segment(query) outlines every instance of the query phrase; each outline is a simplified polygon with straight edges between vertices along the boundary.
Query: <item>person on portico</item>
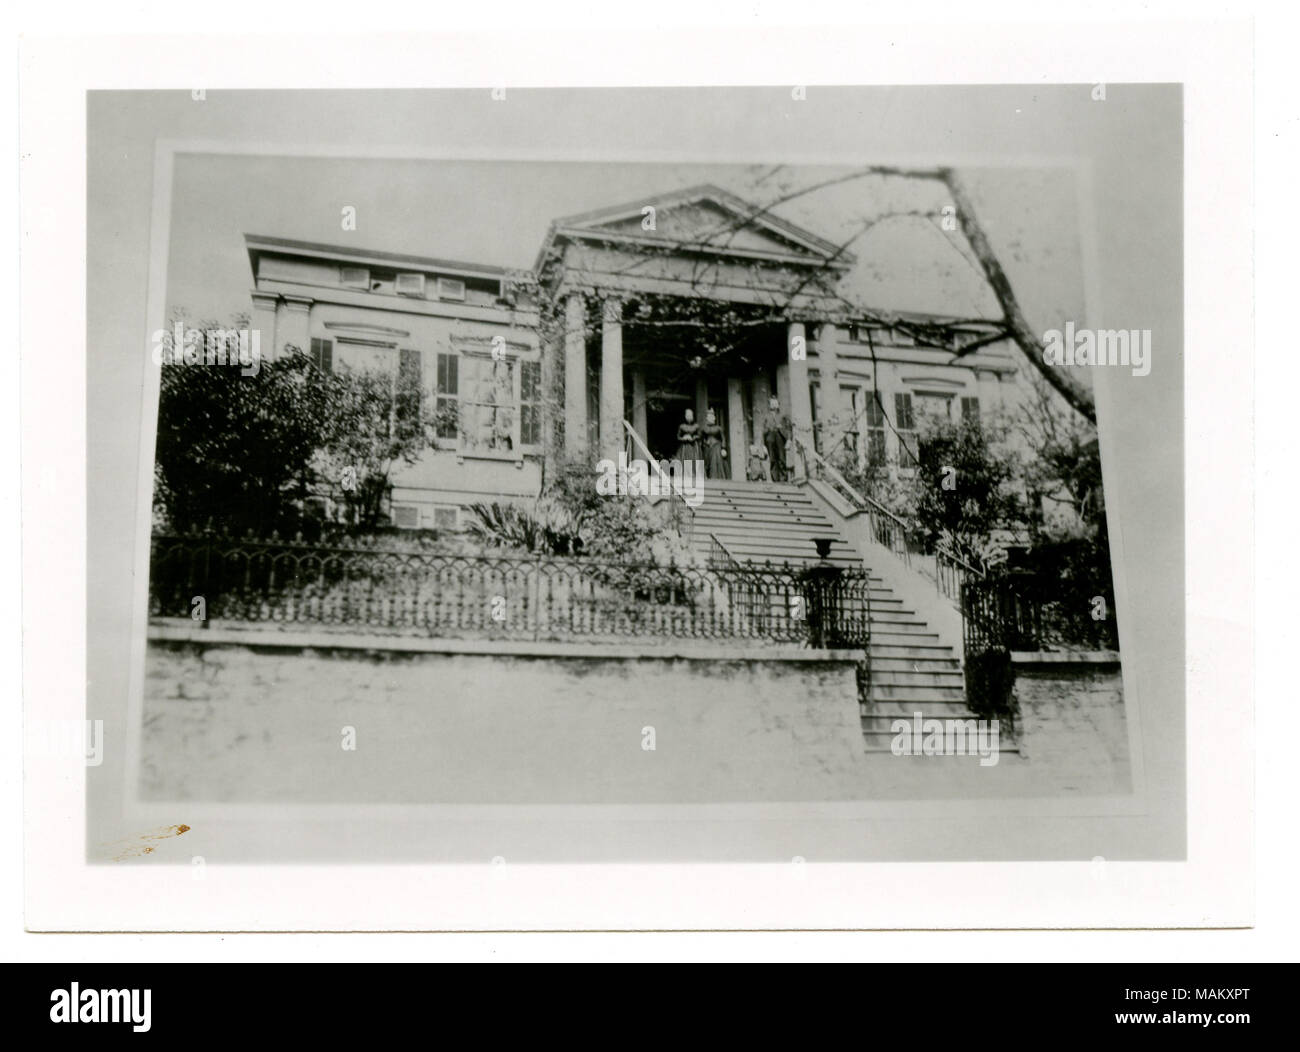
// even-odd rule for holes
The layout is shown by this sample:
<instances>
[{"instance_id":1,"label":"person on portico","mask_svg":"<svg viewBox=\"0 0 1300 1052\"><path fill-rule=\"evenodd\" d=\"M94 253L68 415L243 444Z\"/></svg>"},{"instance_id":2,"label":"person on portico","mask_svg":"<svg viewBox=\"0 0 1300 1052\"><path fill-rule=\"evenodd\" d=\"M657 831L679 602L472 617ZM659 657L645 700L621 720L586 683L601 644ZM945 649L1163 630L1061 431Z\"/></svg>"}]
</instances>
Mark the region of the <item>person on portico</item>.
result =
<instances>
[{"instance_id":1,"label":"person on portico","mask_svg":"<svg viewBox=\"0 0 1300 1052\"><path fill-rule=\"evenodd\" d=\"M770 400L763 433L763 441L770 464L770 477L772 481L783 482L788 480L786 461L786 445L789 428L788 418L781 415L778 398L774 397Z\"/></svg>"},{"instance_id":2,"label":"person on portico","mask_svg":"<svg viewBox=\"0 0 1300 1052\"><path fill-rule=\"evenodd\" d=\"M678 445L675 458L684 465L688 463L692 464L701 458L700 435L700 427L695 423L693 409L687 408L684 412L683 422L678 426L677 437Z\"/></svg>"},{"instance_id":3,"label":"person on portico","mask_svg":"<svg viewBox=\"0 0 1300 1052\"><path fill-rule=\"evenodd\" d=\"M539 252L534 272L559 321L546 353L550 412L562 412L565 454L584 457L593 438L602 457L615 457L624 446L624 418L652 452L685 443L676 433L677 402L692 401L696 428L705 428L707 409L716 405L713 436L702 444L710 477L743 479L747 472L746 447L760 438L749 405L762 405L777 389L788 420L780 443L764 443L774 475L785 477L802 462L786 446L793 440L810 444L812 434L805 323L817 326L843 306L834 284L856 264L853 255L834 243L712 185L701 185L553 221ZM654 225L645 225L647 205L654 211Z\"/></svg>"},{"instance_id":4,"label":"person on portico","mask_svg":"<svg viewBox=\"0 0 1300 1052\"><path fill-rule=\"evenodd\" d=\"M724 446L725 437L722 429L717 422L716 415L710 408L706 415L706 421L701 430L704 446L704 460L706 477L710 479L723 479L727 477L727 469L726 462L727 452Z\"/></svg>"}]
</instances>

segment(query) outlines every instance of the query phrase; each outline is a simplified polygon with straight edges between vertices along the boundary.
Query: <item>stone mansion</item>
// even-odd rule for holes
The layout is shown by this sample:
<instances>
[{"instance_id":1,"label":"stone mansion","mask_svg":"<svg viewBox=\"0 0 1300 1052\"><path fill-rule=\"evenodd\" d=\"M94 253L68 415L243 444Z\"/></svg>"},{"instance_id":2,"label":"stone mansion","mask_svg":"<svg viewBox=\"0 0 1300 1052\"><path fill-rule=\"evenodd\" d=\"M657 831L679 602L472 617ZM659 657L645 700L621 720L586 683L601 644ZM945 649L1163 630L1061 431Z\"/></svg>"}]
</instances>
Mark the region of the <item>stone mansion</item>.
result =
<instances>
[{"instance_id":1,"label":"stone mansion","mask_svg":"<svg viewBox=\"0 0 1300 1052\"><path fill-rule=\"evenodd\" d=\"M917 421L926 413L966 419L1017 398L1016 363L997 323L905 312L866 311L839 290L855 258L835 244L719 188L705 185L553 221L531 271L247 234L245 239L253 276L252 324L273 355L292 345L310 351L321 368L364 367L415 371L437 420L430 449L395 474L390 513L397 527L456 529L464 506L478 501L527 499L539 493L545 467L561 456L615 459L626 447L628 425L656 459L673 457L678 426L688 407L701 422L711 410L727 439L731 478L745 479L745 449L761 439L769 412L787 418L795 439L829 456L868 458L908 470Z\"/></svg>"}]
</instances>

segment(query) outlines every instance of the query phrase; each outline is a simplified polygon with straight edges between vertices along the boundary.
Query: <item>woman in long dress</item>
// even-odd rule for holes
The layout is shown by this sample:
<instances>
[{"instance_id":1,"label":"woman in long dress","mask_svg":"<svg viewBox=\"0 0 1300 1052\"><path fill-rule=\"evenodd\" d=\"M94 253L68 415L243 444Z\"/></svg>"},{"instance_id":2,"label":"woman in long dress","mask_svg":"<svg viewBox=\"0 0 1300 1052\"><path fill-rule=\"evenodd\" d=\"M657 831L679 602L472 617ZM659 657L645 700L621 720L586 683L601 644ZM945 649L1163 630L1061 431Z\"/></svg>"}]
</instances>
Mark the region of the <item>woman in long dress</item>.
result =
<instances>
[{"instance_id":1,"label":"woman in long dress","mask_svg":"<svg viewBox=\"0 0 1300 1052\"><path fill-rule=\"evenodd\" d=\"M724 444L724 436L722 428L718 425L715 414L712 410L708 410L705 423L701 430L704 442L705 477L712 479L721 479L727 476L725 461L727 454Z\"/></svg>"},{"instance_id":2,"label":"woman in long dress","mask_svg":"<svg viewBox=\"0 0 1300 1052\"><path fill-rule=\"evenodd\" d=\"M700 437L700 427L695 423L693 411L689 408L685 410L683 422L679 426L677 432L678 445L676 455L676 459L684 466L688 464L693 466L689 469L683 469L694 471L694 462L701 460Z\"/></svg>"}]
</instances>

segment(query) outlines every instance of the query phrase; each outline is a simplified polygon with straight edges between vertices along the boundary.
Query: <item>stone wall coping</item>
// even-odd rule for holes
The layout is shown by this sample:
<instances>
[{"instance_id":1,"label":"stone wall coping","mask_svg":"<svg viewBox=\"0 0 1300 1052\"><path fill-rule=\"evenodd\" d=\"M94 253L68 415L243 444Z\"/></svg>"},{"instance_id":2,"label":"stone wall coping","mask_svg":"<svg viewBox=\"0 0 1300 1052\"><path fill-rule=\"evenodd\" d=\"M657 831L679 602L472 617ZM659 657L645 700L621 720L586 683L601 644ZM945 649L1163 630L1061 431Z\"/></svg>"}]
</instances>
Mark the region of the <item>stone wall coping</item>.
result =
<instances>
[{"instance_id":1,"label":"stone wall coping","mask_svg":"<svg viewBox=\"0 0 1300 1052\"><path fill-rule=\"evenodd\" d=\"M1120 652L1113 650L1101 650L1099 651L1034 651L1030 652L1016 651L1011 652L1010 657L1013 665L1068 665L1072 664L1109 665L1120 663Z\"/></svg>"},{"instance_id":2,"label":"stone wall coping","mask_svg":"<svg viewBox=\"0 0 1300 1052\"><path fill-rule=\"evenodd\" d=\"M173 623L151 622L147 636L150 640L289 649L325 649L525 657L653 660L672 659L710 661L777 661L801 663L858 662L864 653L856 650L814 650L792 646L769 645L761 648L711 643L639 643L634 639L611 643L595 642L565 643L536 641L464 640L325 631L289 632L262 628L202 627L178 618Z\"/></svg>"}]
</instances>

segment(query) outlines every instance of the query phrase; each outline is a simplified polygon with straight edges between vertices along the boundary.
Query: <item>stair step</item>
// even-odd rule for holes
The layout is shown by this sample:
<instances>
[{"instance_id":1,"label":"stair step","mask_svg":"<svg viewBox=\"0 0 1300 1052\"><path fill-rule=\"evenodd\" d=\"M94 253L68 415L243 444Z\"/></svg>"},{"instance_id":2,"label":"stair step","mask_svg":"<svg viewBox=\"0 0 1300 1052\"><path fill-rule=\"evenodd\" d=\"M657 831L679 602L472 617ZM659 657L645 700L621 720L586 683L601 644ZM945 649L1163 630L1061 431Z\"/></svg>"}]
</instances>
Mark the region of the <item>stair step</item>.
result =
<instances>
[{"instance_id":1,"label":"stair step","mask_svg":"<svg viewBox=\"0 0 1300 1052\"><path fill-rule=\"evenodd\" d=\"M766 531L794 533L799 530L804 534L811 532L818 535L826 534L840 536L833 524L807 516L781 515L720 509L713 511L697 511L694 521L697 527L706 526L712 529L743 523L746 529L760 528Z\"/></svg>"},{"instance_id":2,"label":"stair step","mask_svg":"<svg viewBox=\"0 0 1300 1052\"><path fill-rule=\"evenodd\" d=\"M929 655L917 657L904 657L884 656L872 657L872 673L891 671L926 673L932 671L954 671L960 674L961 670L958 660L950 657Z\"/></svg>"},{"instance_id":3,"label":"stair step","mask_svg":"<svg viewBox=\"0 0 1300 1052\"><path fill-rule=\"evenodd\" d=\"M873 626L871 635L873 643L887 644L896 643L910 645L914 642L919 645L937 645L940 637L937 633L921 631L892 631L906 626L888 625L889 631L882 631Z\"/></svg>"},{"instance_id":4,"label":"stair step","mask_svg":"<svg viewBox=\"0 0 1300 1052\"><path fill-rule=\"evenodd\" d=\"M802 493L765 493L753 491L737 491L705 484L703 496L707 503L710 499L718 503L727 502L739 504L783 506L788 505L815 508L821 516L826 514L815 500Z\"/></svg>"},{"instance_id":5,"label":"stair step","mask_svg":"<svg viewBox=\"0 0 1300 1052\"><path fill-rule=\"evenodd\" d=\"M864 719L914 719L917 713L921 713L923 719L977 718L968 708L965 702L925 702L917 703L901 701L871 701L859 703L860 716Z\"/></svg>"},{"instance_id":6,"label":"stair step","mask_svg":"<svg viewBox=\"0 0 1300 1052\"><path fill-rule=\"evenodd\" d=\"M918 762L933 762L937 760L945 760L961 762L978 762L979 758L978 754L972 754L949 756L927 756L923 754L914 753L909 755L898 755L897 760L912 760ZM889 744L882 744L877 741L869 741L866 745L865 751L869 753L881 753L893 755L892 750ZM1016 744L1004 744L999 741L998 755L1007 754L1019 754L1020 750Z\"/></svg>"},{"instance_id":7,"label":"stair step","mask_svg":"<svg viewBox=\"0 0 1300 1052\"><path fill-rule=\"evenodd\" d=\"M873 685L906 686L957 686L964 689L964 676L960 670L907 671L887 670L879 669L873 666L871 673L871 681Z\"/></svg>"},{"instance_id":8,"label":"stair step","mask_svg":"<svg viewBox=\"0 0 1300 1052\"><path fill-rule=\"evenodd\" d=\"M872 702L896 702L916 706L923 706L927 704L950 702L965 705L967 698L963 687L928 687L908 684L900 685L877 684L873 682L870 689L869 697Z\"/></svg>"},{"instance_id":9,"label":"stair step","mask_svg":"<svg viewBox=\"0 0 1300 1052\"><path fill-rule=\"evenodd\" d=\"M704 493L706 501L710 498L719 501L730 501L735 503L766 504L780 505L785 504L796 504L821 509L815 501L805 494L798 492L769 493L758 491L742 491L705 484Z\"/></svg>"},{"instance_id":10,"label":"stair step","mask_svg":"<svg viewBox=\"0 0 1300 1052\"><path fill-rule=\"evenodd\" d=\"M794 482L784 482L760 480L736 479L718 479L708 481L719 489L735 492L786 493L800 495L806 492L801 484Z\"/></svg>"},{"instance_id":11,"label":"stair step","mask_svg":"<svg viewBox=\"0 0 1300 1052\"><path fill-rule=\"evenodd\" d=\"M816 553L815 540L822 538L829 539L834 547L850 548L849 543L832 533L809 532L804 530L782 531L772 531L757 529L745 524L731 521L709 527L707 533L718 537L723 543L728 544L733 540L746 540L751 543L763 542L793 547L803 552Z\"/></svg>"},{"instance_id":12,"label":"stair step","mask_svg":"<svg viewBox=\"0 0 1300 1052\"><path fill-rule=\"evenodd\" d=\"M696 528L716 532L718 528L743 527L747 530L756 530L773 534L784 532L792 536L814 537L825 536L836 537L840 536L831 524L794 516L782 518L754 515L739 512L731 514L695 518Z\"/></svg>"},{"instance_id":13,"label":"stair step","mask_svg":"<svg viewBox=\"0 0 1300 1052\"><path fill-rule=\"evenodd\" d=\"M730 530L723 532L711 531L723 545L730 549L737 547L757 548L794 554L804 557L818 558L818 554L815 547L806 537L797 539L791 538L769 537L760 533L748 533L738 530ZM830 553L851 553L854 560L861 561L855 550L845 542L834 538L830 538Z\"/></svg>"},{"instance_id":14,"label":"stair step","mask_svg":"<svg viewBox=\"0 0 1300 1052\"><path fill-rule=\"evenodd\" d=\"M955 660L951 646L933 643L923 643L903 644L892 642L882 643L873 638L870 644L871 657L890 658L939 657Z\"/></svg>"}]
</instances>

